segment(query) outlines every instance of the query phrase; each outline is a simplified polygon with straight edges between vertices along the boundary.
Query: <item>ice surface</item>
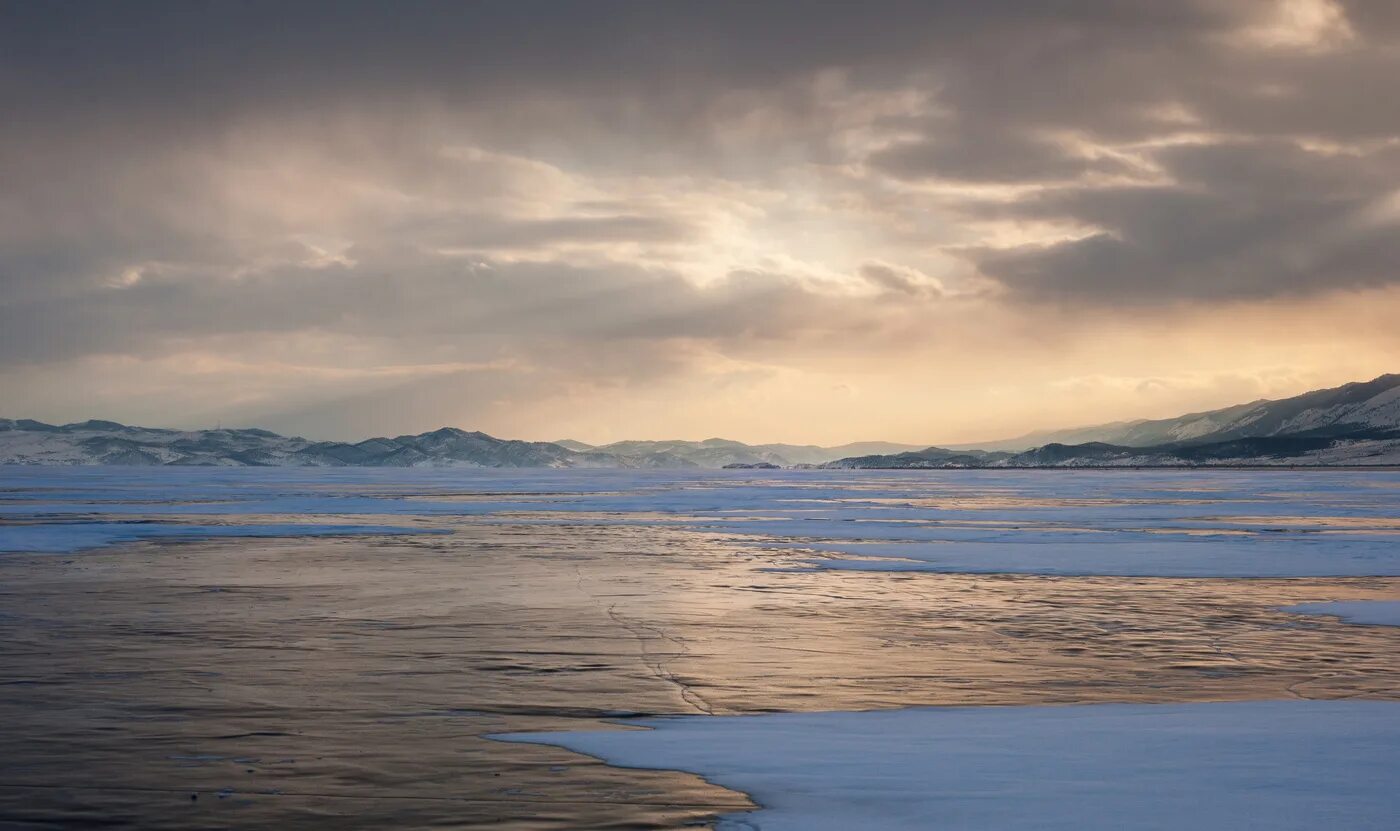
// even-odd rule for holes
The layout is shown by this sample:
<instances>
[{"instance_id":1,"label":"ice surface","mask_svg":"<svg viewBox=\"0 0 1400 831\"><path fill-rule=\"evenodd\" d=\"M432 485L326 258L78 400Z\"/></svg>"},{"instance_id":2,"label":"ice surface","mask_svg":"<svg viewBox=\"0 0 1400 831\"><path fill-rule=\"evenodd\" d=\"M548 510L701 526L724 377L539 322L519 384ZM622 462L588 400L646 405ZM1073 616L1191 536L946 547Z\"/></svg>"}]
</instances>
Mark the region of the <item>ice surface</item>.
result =
<instances>
[{"instance_id":1,"label":"ice surface","mask_svg":"<svg viewBox=\"0 0 1400 831\"><path fill-rule=\"evenodd\" d=\"M1012 543L817 545L817 551L859 555L876 559L826 558L805 561L814 568L880 571L927 571L951 573L1010 573L1085 576L1163 577L1227 577L1392 576L1400 574L1400 540L1266 540L1218 538L1168 542L1110 541L1068 543L1048 541L1027 533L1025 541Z\"/></svg>"},{"instance_id":2,"label":"ice surface","mask_svg":"<svg viewBox=\"0 0 1400 831\"><path fill-rule=\"evenodd\" d=\"M833 712L727 717L654 718L631 722L654 729L506 735L496 738L561 746L620 766L684 770L752 796L763 809L728 818L719 828L771 831L988 831L1113 829L1117 831L1237 831L1241 829L1390 831L1400 816L1400 703L1373 701L1277 701L1165 705L1091 705L1048 707L936 708L849 713Z\"/></svg>"},{"instance_id":3,"label":"ice surface","mask_svg":"<svg viewBox=\"0 0 1400 831\"><path fill-rule=\"evenodd\" d=\"M1400 626L1400 600L1395 601L1342 601L1301 604L1282 608L1282 611L1298 614L1336 616L1349 623L1368 625Z\"/></svg>"},{"instance_id":4,"label":"ice surface","mask_svg":"<svg viewBox=\"0 0 1400 831\"><path fill-rule=\"evenodd\" d=\"M595 536L580 534L575 548L531 541L531 567L564 577L559 583L609 638L625 637L625 656L638 655L646 672L627 664L627 675L685 688L687 675L755 651L744 630L702 629L737 597L737 569L844 569L1180 576L1400 575L1400 473L1381 471L671 471L0 468L0 551L74 551L126 540L247 535L432 533L478 524L630 525L667 532L614 534L609 557L647 557L653 544L685 552L686 571L724 579L698 593L681 584L665 601L701 622L641 629L642 610L660 605L656 591L640 592L614 616L604 580L586 580L578 566ZM767 809L731 825L769 829L1364 829L1396 827L1400 732L1394 703L1351 701L989 708L647 720L655 730L535 735L515 740L559 743L621 764L686 769L754 795ZM1179 639L1170 628L1185 615L1234 620L1238 597L1259 587L1249 586L1207 608L1194 605L1194 594L1131 612L1140 621L1160 607L1174 612L1160 627L1132 631L1134 653L1163 663L1183 655L1182 686L1256 667L1228 654L1216 636L1279 622L1268 612ZM986 686L957 687L970 672L955 648L915 656L855 641L882 670L844 678L820 656L789 671L806 685L774 686L772 706L846 706L814 703L812 684L875 688L919 676L960 690L960 701L980 701ZM827 604L827 595L792 593L796 601L852 611L829 624L860 624L862 608L890 602L880 592L895 582L928 590L910 596L936 598L940 582L979 585L1018 581L828 577L763 573L763 591L739 598L755 610L792 584L861 583L868 589ZM1035 618L1008 628L999 645L1052 634L1048 649L1078 642L1080 605L1046 612L1005 600L962 607L979 628L1014 615ZM323 546L353 556L362 574L415 575L417 547ZM1082 670L1136 696L1168 697L1165 686L1129 687L1133 662L1113 676L1097 661ZM1040 671L1024 686L1061 692L1081 676ZM732 677L770 679L777 664L761 653ZM1338 592L1311 589L1256 602L1256 611ZM1267 628L1268 639L1337 632L1333 626ZM931 626L957 648L964 629L942 627L932 604ZM1348 666L1384 660L1344 644ZM1112 620L1125 593L1117 592L1092 626ZM470 560L474 550L463 544L432 560ZM1007 650L992 660L1009 665L1034 652ZM502 589L537 604L528 582ZM737 559L723 569L703 569L705 557ZM1391 630L1351 630L1357 640L1381 637ZM934 701L914 688L897 703ZM528 699L550 687L531 675ZM1198 661L1203 637L1218 660ZM1342 675L1333 662L1314 662L1321 672ZM558 698L597 710L596 700ZM1010 671L993 682L1020 684ZM600 575L626 574L628 562ZM1076 660L1055 652L1056 667Z\"/></svg>"},{"instance_id":5,"label":"ice surface","mask_svg":"<svg viewBox=\"0 0 1400 831\"><path fill-rule=\"evenodd\" d=\"M284 537L354 535L359 534L382 535L414 533L425 533L421 529L387 526L307 524L260 524L224 525L90 522L85 523L0 526L0 551L61 553L82 550L117 543L148 539L203 539L227 537Z\"/></svg>"},{"instance_id":6,"label":"ice surface","mask_svg":"<svg viewBox=\"0 0 1400 831\"><path fill-rule=\"evenodd\" d=\"M36 536L52 541L42 550L74 550L111 541L193 533L194 526L275 528L283 516L302 522L378 528L403 525L402 517L418 517L423 529L457 522L657 525L730 540L735 545L785 560L775 566L848 570L1201 577L1400 576L1400 471L675 471L539 470L47 468L0 467L0 550L28 549Z\"/></svg>"}]
</instances>

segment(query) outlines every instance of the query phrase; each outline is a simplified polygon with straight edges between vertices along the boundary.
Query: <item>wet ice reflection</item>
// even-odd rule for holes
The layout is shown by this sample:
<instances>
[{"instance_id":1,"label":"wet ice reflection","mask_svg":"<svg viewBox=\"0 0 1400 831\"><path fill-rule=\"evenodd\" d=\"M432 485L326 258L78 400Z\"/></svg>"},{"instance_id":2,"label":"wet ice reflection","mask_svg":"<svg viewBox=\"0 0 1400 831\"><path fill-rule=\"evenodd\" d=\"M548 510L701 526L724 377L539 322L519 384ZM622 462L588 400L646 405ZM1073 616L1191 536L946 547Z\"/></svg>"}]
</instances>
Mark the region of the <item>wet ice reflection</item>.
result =
<instances>
[{"instance_id":1,"label":"wet ice reflection","mask_svg":"<svg viewBox=\"0 0 1400 831\"><path fill-rule=\"evenodd\" d=\"M317 823L340 828L435 824L515 828L672 827L746 806L744 797L681 774L616 770L561 749L491 743L485 733L588 728L614 715L887 709L906 706L1400 697L1400 630L1288 613L1283 606L1400 598L1400 581L1383 576L1330 577L1342 562L1368 564L1340 574L1392 575L1399 476L1380 472L766 473L411 471L194 471L0 470L0 551L21 536L120 525L142 541L112 548L0 554L0 761L0 818L13 823L80 825L116 815L144 828ZM1147 564L1144 576L837 571L838 560L921 565L908 547L976 553L971 565L1036 571L1080 549L1114 566ZM1150 576L1169 562L1273 564L1315 551L1313 577L1240 580ZM287 533L288 539L202 537L206 528ZM357 535L296 536L322 527Z\"/></svg>"}]
</instances>

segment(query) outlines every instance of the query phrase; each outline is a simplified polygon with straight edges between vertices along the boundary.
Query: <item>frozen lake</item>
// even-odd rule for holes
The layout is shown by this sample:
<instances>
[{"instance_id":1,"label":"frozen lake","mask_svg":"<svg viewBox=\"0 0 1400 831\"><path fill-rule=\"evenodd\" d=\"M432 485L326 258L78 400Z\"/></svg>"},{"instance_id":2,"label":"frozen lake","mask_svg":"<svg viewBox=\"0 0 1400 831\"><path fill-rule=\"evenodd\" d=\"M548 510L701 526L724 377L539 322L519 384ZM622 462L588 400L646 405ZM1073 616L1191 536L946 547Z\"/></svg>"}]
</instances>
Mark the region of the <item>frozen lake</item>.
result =
<instances>
[{"instance_id":1,"label":"frozen lake","mask_svg":"<svg viewBox=\"0 0 1400 831\"><path fill-rule=\"evenodd\" d=\"M750 539L753 549L790 549L802 566L825 569L1180 577L1400 576L1400 472L1319 471L1295 472L963 471L957 472L825 471L746 472L303 470L96 468L8 468L0 516L9 520L0 550L64 552L141 538L418 533L449 530L454 522L656 526Z\"/></svg>"},{"instance_id":2,"label":"frozen lake","mask_svg":"<svg viewBox=\"0 0 1400 831\"><path fill-rule=\"evenodd\" d=\"M833 725L866 724L858 710L910 713L895 731L940 730L912 707L1008 705L1029 711L1171 704L1182 736L1215 717L1204 702L1292 702L1312 746L1345 748L1358 727L1385 736L1400 723L1400 628L1382 625L1400 597L1400 473L1381 471L540 471L314 469L0 468L0 719L0 824L161 828L458 826L557 829L676 826L732 815L760 828L782 828L816 806L800 787L774 786L795 814L743 813L764 790L732 771L735 734L773 748L761 777L804 771L784 746L811 757L840 754ZM982 781L1027 775L987 757L953 775L938 766L970 751L946 738L912 747L933 779L909 780L907 764L876 782L917 823L964 804ZM667 752L596 751L613 766L562 748L595 752L592 737L654 735L608 732L617 717L648 723ZM850 772L812 764L829 816L870 817L871 806L841 796ZM1396 806L1352 776L1353 828ZM795 739L782 722L727 717L786 711L809 714L811 727ZM545 731L559 747L493 741L487 736ZM960 828L1005 828L1006 816L972 812ZM1362 701L1355 713L1307 709L1330 698ZM1173 770L1192 770L1191 741L1175 744ZM1311 805L1324 813L1339 785L1321 784ZM1315 816L1279 796L1280 818ZM1358 772L1394 762L1356 752ZM1211 785L1207 765L1177 786ZM683 730L646 717L688 715ZM1280 780L1256 769L1254 793ZM1009 734L999 753L1021 756Z\"/></svg>"}]
</instances>

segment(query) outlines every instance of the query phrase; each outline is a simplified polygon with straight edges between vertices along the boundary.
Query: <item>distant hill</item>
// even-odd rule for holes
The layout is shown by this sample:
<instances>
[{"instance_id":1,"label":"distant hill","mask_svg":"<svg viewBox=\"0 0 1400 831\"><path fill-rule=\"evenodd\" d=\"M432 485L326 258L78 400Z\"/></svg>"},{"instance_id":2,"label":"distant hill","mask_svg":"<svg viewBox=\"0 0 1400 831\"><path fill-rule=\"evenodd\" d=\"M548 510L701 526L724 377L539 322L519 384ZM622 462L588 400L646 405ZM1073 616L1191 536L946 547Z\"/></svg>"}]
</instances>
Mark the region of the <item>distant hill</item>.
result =
<instances>
[{"instance_id":1,"label":"distant hill","mask_svg":"<svg viewBox=\"0 0 1400 831\"><path fill-rule=\"evenodd\" d=\"M1232 465L1400 465L1400 375L1388 374L1367 382L1352 383L1276 401L1260 401L1169 419L1123 422L1073 430L1031 434L1019 440L986 443L979 448L930 448L912 453L861 456L838 460L825 466L836 468L1042 467ZM1034 447L1023 447L1028 440L1041 442Z\"/></svg>"},{"instance_id":2,"label":"distant hill","mask_svg":"<svg viewBox=\"0 0 1400 831\"><path fill-rule=\"evenodd\" d=\"M500 439L483 433L446 428L420 434L373 438L358 442L319 442L258 429L177 430L131 426L109 421L92 420L66 425L53 425L26 419L0 419L0 464L73 465L348 466L413 467L425 466L587 468L719 468L736 465L772 465L780 467L826 462L864 450L891 452L912 449L916 446L876 442L860 443L831 448L802 445L750 445L723 439L700 441L624 441L598 447L575 441L533 442Z\"/></svg>"},{"instance_id":3,"label":"distant hill","mask_svg":"<svg viewBox=\"0 0 1400 831\"><path fill-rule=\"evenodd\" d=\"M502 440L483 433L444 428L423 434L371 439L356 443L318 442L257 429L225 429L186 431L128 426L106 421L90 421L58 426L33 421L0 419L0 463L51 465L188 465L211 466L369 466L392 467L439 466L497 467L613 467L684 466L683 459L624 458L603 453L578 452L551 443Z\"/></svg>"},{"instance_id":4,"label":"distant hill","mask_svg":"<svg viewBox=\"0 0 1400 831\"><path fill-rule=\"evenodd\" d=\"M1014 439L953 446L958 450L1018 451L1053 443L1074 444L1097 442L1133 447L1146 447L1186 441L1212 442L1240 438L1300 433L1341 436L1365 430L1400 428L1400 374L1387 374L1366 382L1356 382L1280 400L1262 400L1165 419L1116 422L1067 430L1039 431Z\"/></svg>"},{"instance_id":5,"label":"distant hill","mask_svg":"<svg viewBox=\"0 0 1400 831\"><path fill-rule=\"evenodd\" d=\"M811 445L776 444L750 445L731 440L713 438L701 441L674 440L642 441L630 440L595 446L572 440L562 440L555 443L576 451L605 453L630 458L644 457L664 454L707 468L746 465L750 466L763 464L783 466L820 464L855 455L888 454L917 450L919 446L884 442L860 442L831 447Z\"/></svg>"},{"instance_id":6,"label":"distant hill","mask_svg":"<svg viewBox=\"0 0 1400 831\"><path fill-rule=\"evenodd\" d=\"M834 447L782 444L752 445L716 438L699 441L622 441L596 447L578 441L534 442L501 439L483 433L446 428L420 434L373 438L356 443L315 441L254 429L177 430L139 427L97 420L57 426L27 419L0 419L0 464L67 465L146 465L581 468L758 468L809 466L848 468L1110 467L1115 466L1400 464L1400 375L1391 375L1275 401L1259 401L1170 419L1131 421L1066 431L1045 432L980 447L926 447L867 441Z\"/></svg>"}]
</instances>

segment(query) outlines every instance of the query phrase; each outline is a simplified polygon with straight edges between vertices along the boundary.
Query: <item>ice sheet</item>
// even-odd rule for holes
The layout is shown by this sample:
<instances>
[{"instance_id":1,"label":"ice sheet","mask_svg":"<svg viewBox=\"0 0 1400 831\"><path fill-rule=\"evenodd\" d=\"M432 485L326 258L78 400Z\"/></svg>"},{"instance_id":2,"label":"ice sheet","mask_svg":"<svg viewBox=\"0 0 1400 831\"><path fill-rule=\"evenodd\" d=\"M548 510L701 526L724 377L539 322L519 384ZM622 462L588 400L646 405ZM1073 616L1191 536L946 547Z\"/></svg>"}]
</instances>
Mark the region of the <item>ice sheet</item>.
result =
<instances>
[{"instance_id":1,"label":"ice sheet","mask_svg":"<svg viewBox=\"0 0 1400 831\"><path fill-rule=\"evenodd\" d=\"M1372 701L1290 701L1162 705L1095 705L1047 707L938 708L851 713L813 713L728 717L655 718L632 722L653 729L506 735L503 740L558 745L620 766L685 770L753 797L762 810L728 818L719 828L771 831L988 831L1113 829L1117 831L1237 831L1241 829L1390 831L1400 816L1400 703Z\"/></svg>"},{"instance_id":2,"label":"ice sheet","mask_svg":"<svg viewBox=\"0 0 1400 831\"><path fill-rule=\"evenodd\" d=\"M169 528L257 524L273 529L279 517L296 517L299 522L397 526L413 516L423 528L457 522L658 525L731 540L735 547L771 554L778 568L797 566L843 570L1201 577L1400 576L1400 471L618 471L536 470L47 468L0 467L0 551L26 548L33 535L73 542L65 549L56 541L44 550L72 550L104 543L110 525L137 519L154 521L122 528L112 541L189 532ZM62 524L62 531L22 530Z\"/></svg>"},{"instance_id":3,"label":"ice sheet","mask_svg":"<svg viewBox=\"0 0 1400 831\"><path fill-rule=\"evenodd\" d=\"M1342 601L1301 604L1282 608L1281 610L1297 614L1336 616L1349 623L1364 625L1400 626L1400 600L1395 601Z\"/></svg>"},{"instance_id":4,"label":"ice sheet","mask_svg":"<svg viewBox=\"0 0 1400 831\"><path fill-rule=\"evenodd\" d=\"M951 573L1012 573L1077 576L1190 577L1400 576L1400 540L1324 540L1207 538L1184 541L1113 541L1069 543L1047 541L1027 533L1023 542L919 544L815 545L814 549L832 556L804 561L812 568L879 571L925 571ZM848 559L839 555L852 554L875 559Z\"/></svg>"},{"instance_id":5,"label":"ice sheet","mask_svg":"<svg viewBox=\"0 0 1400 831\"><path fill-rule=\"evenodd\" d=\"M284 537L352 535L383 535L425 533L423 529L370 525L284 524L204 525L196 524L127 523L94 522L85 523L0 526L0 552L35 552L58 553L77 551L118 543L147 539L204 539L228 537Z\"/></svg>"}]
</instances>

